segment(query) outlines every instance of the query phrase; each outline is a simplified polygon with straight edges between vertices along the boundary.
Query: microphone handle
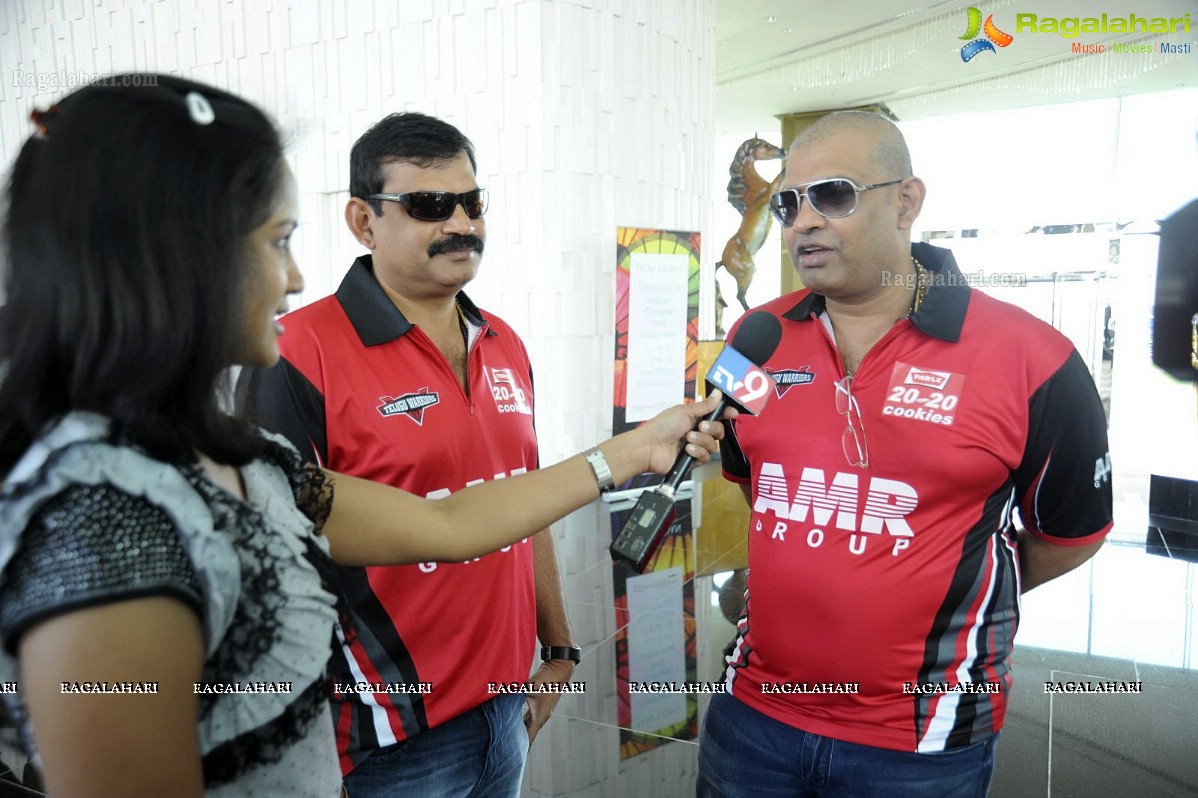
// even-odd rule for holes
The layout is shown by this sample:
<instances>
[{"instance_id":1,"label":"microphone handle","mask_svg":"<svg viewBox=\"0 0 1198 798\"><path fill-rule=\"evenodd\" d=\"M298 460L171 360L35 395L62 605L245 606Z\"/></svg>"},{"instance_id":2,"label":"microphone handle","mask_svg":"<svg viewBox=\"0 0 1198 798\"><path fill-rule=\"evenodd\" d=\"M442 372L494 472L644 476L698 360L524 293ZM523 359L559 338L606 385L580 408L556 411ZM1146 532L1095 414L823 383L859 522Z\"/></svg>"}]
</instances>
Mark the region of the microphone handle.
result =
<instances>
[{"instance_id":1,"label":"microphone handle","mask_svg":"<svg viewBox=\"0 0 1198 798\"><path fill-rule=\"evenodd\" d=\"M674 495L687 476L695 458L687 454L684 449L679 455L670 471L665 476L658 491L668 489L669 495ZM722 394L721 398L716 407L703 421L717 421L729 404L727 396Z\"/></svg>"}]
</instances>

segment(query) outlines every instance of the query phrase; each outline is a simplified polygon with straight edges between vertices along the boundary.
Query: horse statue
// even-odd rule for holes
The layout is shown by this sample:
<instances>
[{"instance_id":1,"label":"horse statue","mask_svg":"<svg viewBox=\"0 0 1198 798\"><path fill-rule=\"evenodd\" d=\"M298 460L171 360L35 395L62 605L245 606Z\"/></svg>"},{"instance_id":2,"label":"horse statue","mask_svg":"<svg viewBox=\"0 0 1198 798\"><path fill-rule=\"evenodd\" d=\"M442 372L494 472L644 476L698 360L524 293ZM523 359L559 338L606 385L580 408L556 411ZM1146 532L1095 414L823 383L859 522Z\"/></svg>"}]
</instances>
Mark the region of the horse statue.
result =
<instances>
[{"instance_id":1,"label":"horse statue","mask_svg":"<svg viewBox=\"0 0 1198 798\"><path fill-rule=\"evenodd\" d=\"M787 151L755 136L740 145L729 168L731 178L727 187L728 201L743 216L739 228L726 244L716 268L723 266L734 279L737 286L737 298L745 311L749 310L746 294L755 272L754 255L761 247L770 229L772 218L768 206L769 197L779 186L783 177L781 172L773 182L768 182L758 175L754 167L755 161L782 159ZM722 308L726 306L717 284L717 296L716 321L717 329L722 330Z\"/></svg>"}]
</instances>

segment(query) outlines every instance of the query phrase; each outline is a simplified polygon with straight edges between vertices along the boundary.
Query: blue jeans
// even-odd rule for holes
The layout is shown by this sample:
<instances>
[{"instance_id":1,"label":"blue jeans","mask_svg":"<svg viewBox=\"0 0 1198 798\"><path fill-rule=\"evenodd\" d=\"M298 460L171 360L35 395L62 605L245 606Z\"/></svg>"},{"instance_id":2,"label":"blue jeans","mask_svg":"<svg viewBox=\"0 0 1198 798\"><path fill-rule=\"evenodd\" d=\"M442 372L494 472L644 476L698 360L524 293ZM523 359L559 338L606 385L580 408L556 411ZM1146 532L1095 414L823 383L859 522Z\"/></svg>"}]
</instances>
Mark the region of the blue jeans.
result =
<instances>
[{"instance_id":1,"label":"blue jeans","mask_svg":"<svg viewBox=\"0 0 1198 798\"><path fill-rule=\"evenodd\" d=\"M986 741L940 753L925 754L897 751L845 742L799 730L756 711L729 694L715 694L705 716L701 732L697 792L698 798L782 798L899 798L984 798L988 793L997 734Z\"/></svg>"},{"instance_id":2,"label":"blue jeans","mask_svg":"<svg viewBox=\"0 0 1198 798\"><path fill-rule=\"evenodd\" d=\"M345 778L344 785L350 798L383 798L429 796L440 798L513 798L519 794L529 743L523 719L526 696L513 694L498 696L459 716L412 738L375 751Z\"/></svg>"}]
</instances>

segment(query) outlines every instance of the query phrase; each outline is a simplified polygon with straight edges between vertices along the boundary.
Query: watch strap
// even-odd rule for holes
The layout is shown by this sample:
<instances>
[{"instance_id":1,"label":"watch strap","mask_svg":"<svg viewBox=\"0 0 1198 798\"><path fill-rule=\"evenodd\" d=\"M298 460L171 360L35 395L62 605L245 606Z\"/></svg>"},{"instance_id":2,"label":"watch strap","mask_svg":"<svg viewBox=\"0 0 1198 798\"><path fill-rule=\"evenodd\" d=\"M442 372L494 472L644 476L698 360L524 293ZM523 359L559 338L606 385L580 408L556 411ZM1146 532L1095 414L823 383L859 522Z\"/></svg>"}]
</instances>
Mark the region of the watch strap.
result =
<instances>
[{"instance_id":1,"label":"watch strap","mask_svg":"<svg viewBox=\"0 0 1198 798\"><path fill-rule=\"evenodd\" d=\"M541 648L541 660L545 662L557 659L570 660L576 664L580 662L582 652L580 648L573 646L551 646L543 645Z\"/></svg>"},{"instance_id":2,"label":"watch strap","mask_svg":"<svg viewBox=\"0 0 1198 798\"><path fill-rule=\"evenodd\" d=\"M613 477L604 455L598 447L593 447L582 453L594 472L600 493L607 493L613 491L615 486Z\"/></svg>"}]
</instances>

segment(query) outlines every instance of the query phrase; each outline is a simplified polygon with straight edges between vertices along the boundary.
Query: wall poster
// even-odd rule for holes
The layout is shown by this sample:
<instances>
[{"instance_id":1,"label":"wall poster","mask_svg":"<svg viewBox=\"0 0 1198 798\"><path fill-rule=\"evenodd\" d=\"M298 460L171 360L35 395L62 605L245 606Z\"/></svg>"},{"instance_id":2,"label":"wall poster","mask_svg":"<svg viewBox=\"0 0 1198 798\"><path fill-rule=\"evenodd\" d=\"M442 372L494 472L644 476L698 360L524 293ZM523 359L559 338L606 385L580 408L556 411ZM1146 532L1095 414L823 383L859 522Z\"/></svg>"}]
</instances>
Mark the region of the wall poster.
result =
<instances>
[{"instance_id":1,"label":"wall poster","mask_svg":"<svg viewBox=\"0 0 1198 798\"><path fill-rule=\"evenodd\" d=\"M613 435L626 431L680 400L694 401L696 390L700 269L700 233L639 228L617 228L617 250L613 417ZM618 720L621 730L621 760L631 758L664 744L669 739L692 740L698 737L696 696L680 694L631 694L630 685L653 681L694 682L696 678L693 578L695 574L690 499L675 504L675 516L657 553L640 576L623 564L612 563L615 599ZM626 488L658 484L660 476L640 475L619 487ZM611 513L611 533L614 540L629 511Z\"/></svg>"}]
</instances>

